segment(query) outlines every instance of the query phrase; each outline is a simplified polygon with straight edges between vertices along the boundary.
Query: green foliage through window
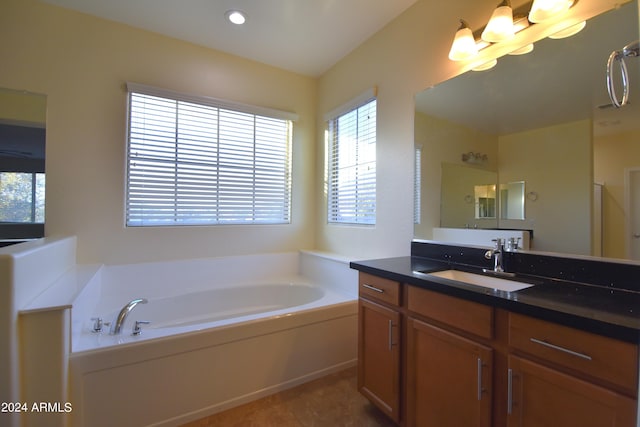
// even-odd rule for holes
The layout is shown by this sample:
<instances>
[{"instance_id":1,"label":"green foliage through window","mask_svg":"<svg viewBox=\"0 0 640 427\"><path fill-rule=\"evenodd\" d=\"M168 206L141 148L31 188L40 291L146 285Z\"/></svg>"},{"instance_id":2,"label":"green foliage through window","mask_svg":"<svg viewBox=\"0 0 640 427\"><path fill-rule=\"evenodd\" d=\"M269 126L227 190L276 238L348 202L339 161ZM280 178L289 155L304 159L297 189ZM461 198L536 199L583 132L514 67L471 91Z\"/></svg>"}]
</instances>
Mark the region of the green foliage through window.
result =
<instances>
[{"instance_id":1,"label":"green foliage through window","mask_svg":"<svg viewBox=\"0 0 640 427\"><path fill-rule=\"evenodd\" d=\"M0 172L0 222L9 223L44 223L45 178L45 173Z\"/></svg>"}]
</instances>

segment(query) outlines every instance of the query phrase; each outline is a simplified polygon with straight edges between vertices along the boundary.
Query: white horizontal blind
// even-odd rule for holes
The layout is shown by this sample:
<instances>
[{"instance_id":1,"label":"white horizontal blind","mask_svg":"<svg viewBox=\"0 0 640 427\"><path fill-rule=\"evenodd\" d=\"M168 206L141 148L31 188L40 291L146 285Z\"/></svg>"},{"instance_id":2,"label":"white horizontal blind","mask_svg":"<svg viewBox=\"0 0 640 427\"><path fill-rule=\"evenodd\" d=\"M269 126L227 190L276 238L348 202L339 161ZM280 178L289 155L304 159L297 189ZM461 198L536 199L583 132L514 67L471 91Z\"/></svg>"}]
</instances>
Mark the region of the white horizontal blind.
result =
<instances>
[{"instance_id":1,"label":"white horizontal blind","mask_svg":"<svg viewBox=\"0 0 640 427\"><path fill-rule=\"evenodd\" d=\"M376 99L368 100L364 105L329 120L329 129L330 139L329 143L328 186L328 223L341 223L374 225L376 220Z\"/></svg>"},{"instance_id":2,"label":"white horizontal blind","mask_svg":"<svg viewBox=\"0 0 640 427\"><path fill-rule=\"evenodd\" d=\"M290 195L291 181L290 172L292 120L264 116L215 106L211 102L201 103L129 91L129 118L127 164L126 220L128 226L204 225L217 224L269 224L290 222Z\"/></svg>"}]
</instances>

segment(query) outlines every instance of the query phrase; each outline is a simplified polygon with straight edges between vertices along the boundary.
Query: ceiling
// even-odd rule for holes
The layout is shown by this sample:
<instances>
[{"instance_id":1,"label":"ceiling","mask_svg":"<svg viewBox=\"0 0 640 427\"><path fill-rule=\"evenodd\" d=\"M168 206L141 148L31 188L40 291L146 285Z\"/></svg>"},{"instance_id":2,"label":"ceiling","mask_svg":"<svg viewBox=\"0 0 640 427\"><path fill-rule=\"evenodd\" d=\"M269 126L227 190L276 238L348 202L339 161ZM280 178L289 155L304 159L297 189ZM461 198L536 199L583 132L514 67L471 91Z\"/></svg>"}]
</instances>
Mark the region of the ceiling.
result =
<instances>
[{"instance_id":1,"label":"ceiling","mask_svg":"<svg viewBox=\"0 0 640 427\"><path fill-rule=\"evenodd\" d=\"M44 2L147 30L253 60L308 76L319 76L418 0L179 0L43 0ZM241 26L234 25L226 21L225 12L232 9L240 9L248 15L247 22Z\"/></svg>"}]
</instances>

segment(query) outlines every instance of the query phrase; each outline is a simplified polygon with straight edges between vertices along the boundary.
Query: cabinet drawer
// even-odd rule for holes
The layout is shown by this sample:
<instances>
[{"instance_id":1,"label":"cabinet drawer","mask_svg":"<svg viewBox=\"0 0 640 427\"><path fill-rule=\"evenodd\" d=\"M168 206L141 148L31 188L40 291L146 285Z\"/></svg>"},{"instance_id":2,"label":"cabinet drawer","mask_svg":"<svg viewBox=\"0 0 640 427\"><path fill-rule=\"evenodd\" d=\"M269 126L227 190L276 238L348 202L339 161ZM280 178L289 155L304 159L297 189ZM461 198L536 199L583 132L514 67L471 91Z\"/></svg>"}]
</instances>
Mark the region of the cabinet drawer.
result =
<instances>
[{"instance_id":1,"label":"cabinet drawer","mask_svg":"<svg viewBox=\"0 0 640 427\"><path fill-rule=\"evenodd\" d=\"M638 361L638 347L632 344L526 316L509 313L509 343L511 347L541 358L551 362L622 387L633 395L637 395Z\"/></svg>"},{"instance_id":2,"label":"cabinet drawer","mask_svg":"<svg viewBox=\"0 0 640 427\"><path fill-rule=\"evenodd\" d=\"M360 272L359 275L359 294L368 298L384 302L398 306L400 305L400 283L395 281L383 278L369 274Z\"/></svg>"},{"instance_id":3,"label":"cabinet drawer","mask_svg":"<svg viewBox=\"0 0 640 427\"><path fill-rule=\"evenodd\" d=\"M408 298L408 309L415 313L444 323L459 329L469 332L478 336L490 339L493 337L493 308L488 306L438 293L417 287L411 286L407 286Z\"/></svg>"}]
</instances>

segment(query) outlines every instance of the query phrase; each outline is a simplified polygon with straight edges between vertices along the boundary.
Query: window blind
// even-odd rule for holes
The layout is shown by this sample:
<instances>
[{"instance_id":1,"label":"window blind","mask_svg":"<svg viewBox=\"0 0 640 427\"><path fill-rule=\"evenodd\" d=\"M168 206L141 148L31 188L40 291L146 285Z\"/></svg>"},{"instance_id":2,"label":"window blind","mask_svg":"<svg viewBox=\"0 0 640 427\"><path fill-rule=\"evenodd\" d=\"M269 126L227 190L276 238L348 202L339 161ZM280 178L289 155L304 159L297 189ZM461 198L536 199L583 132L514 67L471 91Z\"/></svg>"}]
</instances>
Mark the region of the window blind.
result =
<instances>
[{"instance_id":1,"label":"window blind","mask_svg":"<svg viewBox=\"0 0 640 427\"><path fill-rule=\"evenodd\" d=\"M291 156L292 121L218 106L207 97L201 102L192 96L186 100L176 96L158 96L156 89L145 92L136 86L137 91L129 90L129 115L127 165L126 222L128 226L202 225L217 224L269 224L290 222Z\"/></svg>"},{"instance_id":2,"label":"window blind","mask_svg":"<svg viewBox=\"0 0 640 427\"><path fill-rule=\"evenodd\" d=\"M376 99L369 99L363 105L329 120L328 194L328 223L341 223L374 225L376 220Z\"/></svg>"}]
</instances>

